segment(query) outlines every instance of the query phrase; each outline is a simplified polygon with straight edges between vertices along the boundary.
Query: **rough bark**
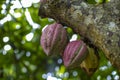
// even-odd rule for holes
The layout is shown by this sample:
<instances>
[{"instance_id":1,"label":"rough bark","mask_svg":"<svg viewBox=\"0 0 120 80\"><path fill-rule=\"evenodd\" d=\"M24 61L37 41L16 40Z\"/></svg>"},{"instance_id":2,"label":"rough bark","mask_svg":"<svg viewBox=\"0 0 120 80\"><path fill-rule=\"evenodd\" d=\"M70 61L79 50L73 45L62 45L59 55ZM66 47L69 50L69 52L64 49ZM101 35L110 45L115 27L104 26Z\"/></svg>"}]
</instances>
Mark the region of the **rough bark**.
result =
<instances>
[{"instance_id":1,"label":"rough bark","mask_svg":"<svg viewBox=\"0 0 120 80\"><path fill-rule=\"evenodd\" d=\"M67 26L71 27L74 31L74 32L79 34L84 38L84 42L86 38L89 42L89 43L86 40L86 43L90 44L94 45L95 46L99 49L100 49L105 53L106 57L110 60L112 64L120 70L120 1L118 0L111 0L110 2L102 4L96 5L86 3L85 0L70 0L70 6L67 2L67 0L47 0L47 3L42 5L41 6L39 11L39 15L42 17L49 17L54 19Z\"/></svg>"}]
</instances>

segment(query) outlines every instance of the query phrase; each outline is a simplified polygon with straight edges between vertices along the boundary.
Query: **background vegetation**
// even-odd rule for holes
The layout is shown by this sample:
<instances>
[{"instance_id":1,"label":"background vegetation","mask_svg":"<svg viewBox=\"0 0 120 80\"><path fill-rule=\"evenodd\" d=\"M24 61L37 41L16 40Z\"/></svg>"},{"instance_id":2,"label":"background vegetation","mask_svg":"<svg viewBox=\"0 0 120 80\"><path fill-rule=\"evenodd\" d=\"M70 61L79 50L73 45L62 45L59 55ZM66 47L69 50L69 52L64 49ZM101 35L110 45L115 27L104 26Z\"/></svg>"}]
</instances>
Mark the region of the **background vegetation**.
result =
<instances>
[{"instance_id":1,"label":"background vegetation","mask_svg":"<svg viewBox=\"0 0 120 80\"><path fill-rule=\"evenodd\" d=\"M40 45L40 38L42 30L43 27L54 22L54 20L49 18L42 18L39 16L38 15L38 10L40 5L39 0L1 0L0 3L0 80L87 80L89 79L90 80L90 76L87 76L85 72L79 67L71 70L67 70L64 66L63 63L61 56L53 57L47 57L43 51ZM120 74L115 68L111 66L110 62L107 60L102 52L100 52L100 64L98 69L95 73L91 78L91 80L116 80L120 79ZM72 37L74 35L73 34L72 30L68 29L68 32L71 34L68 36Z\"/></svg>"}]
</instances>

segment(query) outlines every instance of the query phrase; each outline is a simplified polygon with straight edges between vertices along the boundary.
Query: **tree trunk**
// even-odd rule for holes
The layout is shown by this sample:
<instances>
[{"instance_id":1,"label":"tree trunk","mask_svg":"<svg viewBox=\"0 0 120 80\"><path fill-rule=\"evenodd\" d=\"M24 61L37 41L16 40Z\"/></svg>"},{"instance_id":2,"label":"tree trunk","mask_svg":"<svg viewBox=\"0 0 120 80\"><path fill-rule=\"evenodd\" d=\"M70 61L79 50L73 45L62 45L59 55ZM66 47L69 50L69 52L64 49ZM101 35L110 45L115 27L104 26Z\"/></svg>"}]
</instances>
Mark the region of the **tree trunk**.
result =
<instances>
[{"instance_id":1,"label":"tree trunk","mask_svg":"<svg viewBox=\"0 0 120 80\"><path fill-rule=\"evenodd\" d=\"M82 36L84 41L89 44L91 44L97 47L97 48L102 50L106 56L114 66L118 68L119 71L120 69L120 1L118 0L111 0L110 2L102 4L97 5L89 4L83 0L70 0L70 3L67 2L67 0L47 0L47 2L46 4L42 4L39 10L39 15L42 17L49 17L54 19L67 26L71 27L74 31L76 33ZM87 42L86 40L87 38ZM88 42L89 40L89 43Z\"/></svg>"}]
</instances>

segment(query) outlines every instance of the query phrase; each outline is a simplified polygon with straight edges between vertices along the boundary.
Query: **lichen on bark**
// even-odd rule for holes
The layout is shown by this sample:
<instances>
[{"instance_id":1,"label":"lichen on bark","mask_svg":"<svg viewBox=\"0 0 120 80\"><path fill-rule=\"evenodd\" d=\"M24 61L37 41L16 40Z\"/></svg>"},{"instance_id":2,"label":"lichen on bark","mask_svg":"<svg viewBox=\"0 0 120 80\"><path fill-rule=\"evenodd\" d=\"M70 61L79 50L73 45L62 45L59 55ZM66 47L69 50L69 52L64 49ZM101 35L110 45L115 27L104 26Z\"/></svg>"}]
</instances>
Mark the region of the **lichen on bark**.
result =
<instances>
[{"instance_id":1,"label":"lichen on bark","mask_svg":"<svg viewBox=\"0 0 120 80\"><path fill-rule=\"evenodd\" d=\"M68 6L67 0L47 0L47 3L41 6L39 10L39 15L42 17L49 17L54 19L67 26L71 27L74 31L76 33L77 33L83 37L83 38L88 39L91 43L91 44L95 46L99 49L100 49L104 52L106 56L114 66L118 68L119 71L120 69L120 9L119 4L120 6L120 1L118 0L111 0L110 2L102 4L97 5L89 4L83 0L70 0L70 5Z\"/></svg>"}]
</instances>

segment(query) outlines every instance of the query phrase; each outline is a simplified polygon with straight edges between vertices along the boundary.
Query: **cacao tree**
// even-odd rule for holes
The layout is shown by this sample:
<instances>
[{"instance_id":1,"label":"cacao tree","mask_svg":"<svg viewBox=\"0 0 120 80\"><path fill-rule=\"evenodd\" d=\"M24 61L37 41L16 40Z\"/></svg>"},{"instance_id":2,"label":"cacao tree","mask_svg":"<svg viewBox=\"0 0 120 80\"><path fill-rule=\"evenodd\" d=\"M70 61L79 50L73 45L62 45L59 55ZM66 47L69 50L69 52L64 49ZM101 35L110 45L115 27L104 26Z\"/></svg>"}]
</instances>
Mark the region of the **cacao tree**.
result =
<instances>
[{"instance_id":1,"label":"cacao tree","mask_svg":"<svg viewBox=\"0 0 120 80\"><path fill-rule=\"evenodd\" d=\"M86 0L56 0L58 1L52 0L46 0L43 5L43 1L41 1L41 5L39 9L39 15L44 18L45 17L53 18L56 21L62 24L71 28L72 28L73 32L79 34L82 38L83 41L86 42L87 45L92 46L95 50L102 50L108 60L111 62L112 66L113 66L118 69L119 72L120 70L120 12L119 14L120 8L117 7L120 5L119 0L90 0L84 1ZM100 51L97 52L99 53ZM69 51L67 52L69 53ZM69 54L67 55L69 56ZM98 55L100 54L96 54ZM72 52L71 53L72 55ZM76 62L77 64L77 61Z\"/></svg>"},{"instance_id":2,"label":"cacao tree","mask_svg":"<svg viewBox=\"0 0 120 80\"><path fill-rule=\"evenodd\" d=\"M120 35L119 31L120 19L119 21L120 16L119 11L120 10L119 5L120 4L119 0L104 0L101 2L103 0L1 0L0 3L0 80L81 80L112 80L110 79L116 80L120 80L119 65L119 35ZM55 36L55 34L50 34L54 36L49 38L54 40L57 45L52 41L47 39L53 47L54 53L57 49L59 54L52 56L52 53L51 56L47 56L44 51L44 50L40 41L45 27L56 23L60 24L62 27L52 30L60 36ZM64 57L67 58L73 63L71 67L67 67L63 64L65 63ZM64 50L58 46L63 46L64 42L67 37L69 40L65 46ZM81 41L77 43L80 45L73 45L69 46L70 43L76 41ZM70 57L67 56L73 52L73 54L70 59ZM69 53L67 53L69 49L71 49ZM83 57L80 59L82 53ZM85 51L86 55L83 55ZM72 47L74 50L72 52ZM43 38L46 40L46 37ZM68 48L66 47L68 44ZM74 48L75 46L78 48ZM64 37L64 41L63 40Z\"/></svg>"},{"instance_id":3,"label":"cacao tree","mask_svg":"<svg viewBox=\"0 0 120 80\"><path fill-rule=\"evenodd\" d=\"M120 22L119 18L120 18L119 10L118 5L120 4L119 1L120 0L112 0L106 3L96 5L90 4L86 2L83 0L69 0L70 4L69 2L70 6L68 7L66 6L67 2L67 0L64 1L60 0L55 1L53 0L47 0L45 5L40 6L39 15L43 17L49 17L55 19L55 20L60 22L61 24L66 25L72 28L75 33L79 34L88 45L92 45L103 51L106 56L111 62L113 65L114 66L120 70L120 34L120 30L119 26Z\"/></svg>"}]
</instances>

